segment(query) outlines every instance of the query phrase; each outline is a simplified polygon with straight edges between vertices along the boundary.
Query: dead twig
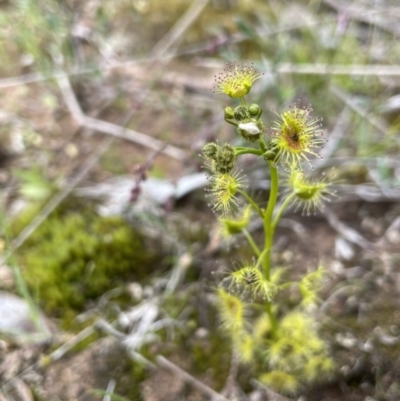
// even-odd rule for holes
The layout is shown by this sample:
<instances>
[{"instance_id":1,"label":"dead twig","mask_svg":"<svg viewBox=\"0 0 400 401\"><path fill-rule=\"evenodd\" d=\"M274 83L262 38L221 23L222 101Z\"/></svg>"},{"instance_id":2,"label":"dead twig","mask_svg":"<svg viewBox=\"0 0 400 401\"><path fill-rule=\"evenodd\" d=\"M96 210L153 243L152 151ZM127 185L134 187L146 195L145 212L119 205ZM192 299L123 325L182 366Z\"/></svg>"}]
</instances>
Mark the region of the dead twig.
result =
<instances>
[{"instance_id":1,"label":"dead twig","mask_svg":"<svg viewBox=\"0 0 400 401\"><path fill-rule=\"evenodd\" d=\"M161 152L166 155L180 161L187 159L187 155L186 152L174 146L168 144L136 131L119 126L115 124L89 117L85 116L83 123L85 127L117 137L122 138L157 151L163 149Z\"/></svg>"},{"instance_id":2,"label":"dead twig","mask_svg":"<svg viewBox=\"0 0 400 401\"><path fill-rule=\"evenodd\" d=\"M133 358L144 366L148 368L154 369L158 366L170 371L182 378L185 382L190 384L215 401L228 401L227 399L189 374L167 359L159 355L155 357L157 365L153 364L153 363L136 351L129 352L129 348L128 351ZM100 329L116 338L122 342L126 336L124 333L120 332L103 319L99 319L95 324L96 328Z\"/></svg>"},{"instance_id":3,"label":"dead twig","mask_svg":"<svg viewBox=\"0 0 400 401\"><path fill-rule=\"evenodd\" d=\"M173 146L139 132L119 126L115 124L87 116L83 113L71 86L68 76L65 73L58 76L57 81L67 107L73 118L83 127L124 139L152 149L158 151L161 149L164 154L181 161L187 158L186 152Z\"/></svg>"},{"instance_id":4,"label":"dead twig","mask_svg":"<svg viewBox=\"0 0 400 401\"><path fill-rule=\"evenodd\" d=\"M331 227L337 231L342 237L348 241L357 245L366 250L375 250L376 245L370 242L366 239L357 231L349 227L339 220L337 217L329 208L325 207L323 215L327 220Z\"/></svg>"},{"instance_id":5,"label":"dead twig","mask_svg":"<svg viewBox=\"0 0 400 401\"><path fill-rule=\"evenodd\" d=\"M218 393L195 378L164 357L159 355L155 358L159 366L168 370L174 373L180 377L185 381L189 383L199 390L204 394L208 396L215 401L228 401L226 398Z\"/></svg>"},{"instance_id":6,"label":"dead twig","mask_svg":"<svg viewBox=\"0 0 400 401\"><path fill-rule=\"evenodd\" d=\"M318 311L325 315L330 305L340 297L343 296L349 297L349 296L354 294L360 291L360 287L358 287L354 285L349 285L341 287L332 293L323 303L320 307Z\"/></svg>"}]
</instances>

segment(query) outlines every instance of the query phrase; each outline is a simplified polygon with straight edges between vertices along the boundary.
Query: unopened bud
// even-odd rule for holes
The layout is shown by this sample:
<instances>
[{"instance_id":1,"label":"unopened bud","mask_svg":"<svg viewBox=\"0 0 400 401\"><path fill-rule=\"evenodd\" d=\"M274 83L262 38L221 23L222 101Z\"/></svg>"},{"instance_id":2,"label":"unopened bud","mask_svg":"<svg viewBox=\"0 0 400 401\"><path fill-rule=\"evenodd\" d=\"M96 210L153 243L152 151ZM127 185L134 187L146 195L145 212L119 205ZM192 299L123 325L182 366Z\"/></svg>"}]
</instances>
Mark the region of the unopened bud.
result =
<instances>
[{"instance_id":1,"label":"unopened bud","mask_svg":"<svg viewBox=\"0 0 400 401\"><path fill-rule=\"evenodd\" d=\"M249 118L250 116L250 115L246 106L237 106L234 110L234 118L238 121L242 121Z\"/></svg>"},{"instance_id":2,"label":"unopened bud","mask_svg":"<svg viewBox=\"0 0 400 401\"><path fill-rule=\"evenodd\" d=\"M208 143L203 147L203 153L204 157L208 158L215 159L218 151L218 146L216 143L212 142Z\"/></svg>"},{"instance_id":3,"label":"unopened bud","mask_svg":"<svg viewBox=\"0 0 400 401\"><path fill-rule=\"evenodd\" d=\"M230 107L226 107L224 111L224 115L225 119L233 119L234 117L234 112L232 108Z\"/></svg>"},{"instance_id":4,"label":"unopened bud","mask_svg":"<svg viewBox=\"0 0 400 401\"><path fill-rule=\"evenodd\" d=\"M262 109L256 104L251 104L248 109L251 116L254 117L259 117L261 115L262 111Z\"/></svg>"},{"instance_id":5,"label":"unopened bud","mask_svg":"<svg viewBox=\"0 0 400 401\"><path fill-rule=\"evenodd\" d=\"M228 174L232 172L235 166L236 161L236 157L235 152L233 147L227 144L226 144L219 148L215 160L215 170L222 174Z\"/></svg>"},{"instance_id":6,"label":"unopened bud","mask_svg":"<svg viewBox=\"0 0 400 401\"><path fill-rule=\"evenodd\" d=\"M265 153L263 155L264 160L275 161L277 157L278 152L278 148L276 147L269 147Z\"/></svg>"}]
</instances>

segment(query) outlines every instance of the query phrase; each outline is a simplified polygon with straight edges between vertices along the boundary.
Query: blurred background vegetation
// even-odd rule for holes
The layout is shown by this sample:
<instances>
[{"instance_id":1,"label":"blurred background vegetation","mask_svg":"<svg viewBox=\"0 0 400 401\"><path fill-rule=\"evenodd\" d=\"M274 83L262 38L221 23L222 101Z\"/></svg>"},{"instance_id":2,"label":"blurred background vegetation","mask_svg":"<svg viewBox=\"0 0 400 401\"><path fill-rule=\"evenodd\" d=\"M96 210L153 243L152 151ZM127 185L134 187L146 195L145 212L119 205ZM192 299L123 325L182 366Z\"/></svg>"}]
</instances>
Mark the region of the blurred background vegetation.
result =
<instances>
[{"instance_id":1,"label":"blurred background vegetation","mask_svg":"<svg viewBox=\"0 0 400 401\"><path fill-rule=\"evenodd\" d=\"M242 388L245 393L273 397L261 384L250 381L263 366L244 369L239 378L233 377L230 350L218 328L211 299L221 273L235 260L243 260L252 253L241 241L228 253L213 230L214 218L202 193L205 182L198 153L206 141L238 141L233 130L223 122L222 110L230 102L212 93L213 76L222 70L226 62L250 60L263 75L252 91L253 100L263 108L266 126L270 125L275 111L279 112L299 99L303 105L312 104L316 116L323 117L329 140L322 152L324 159L314 163L316 170L334 176L338 195L329 213L312 219L290 216L288 227L279 232L280 242L276 263L295 266L294 275L323 256L333 275L328 293L355 286L358 290L340 295L331 312L327 333L338 361L338 375L322 389L304 389L305 399L332 400L399 399L399 362L389 358L398 342L391 340L400 334L400 318L397 300L400 238L400 40L400 4L389 0L299 0L295 1L251 0L86 0L4 0L0 2L0 181L1 192L0 285L2 297L17 293L29 307L26 320L11 327L0 324L0 388L5 396L23 400L16 389L26 386L36 399L100 399L106 389L128 399L159 400L202 399L200 388L186 389L183 378L149 368L137 353L153 361L161 353L217 391ZM267 173L250 158L243 166L252 189L263 200L269 185ZM52 352L82 331L85 335L66 357L53 356ZM37 367L37 382L20 374L32 365ZM355 345L371 341L378 344L374 352ZM69 372L63 383L54 383L65 369ZM50 360L44 366L37 363L43 354ZM123 342L112 330L126 334ZM86 367L73 376L77 365Z\"/></svg>"}]
</instances>

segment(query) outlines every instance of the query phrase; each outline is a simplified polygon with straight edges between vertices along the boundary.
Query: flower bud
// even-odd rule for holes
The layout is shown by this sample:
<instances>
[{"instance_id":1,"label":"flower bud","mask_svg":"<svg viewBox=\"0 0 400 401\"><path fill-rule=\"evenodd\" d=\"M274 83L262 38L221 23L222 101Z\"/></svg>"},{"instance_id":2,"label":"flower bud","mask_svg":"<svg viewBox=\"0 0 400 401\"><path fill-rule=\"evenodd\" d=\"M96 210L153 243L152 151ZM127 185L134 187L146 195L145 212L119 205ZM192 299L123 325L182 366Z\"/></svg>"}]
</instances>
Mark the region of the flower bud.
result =
<instances>
[{"instance_id":1,"label":"flower bud","mask_svg":"<svg viewBox=\"0 0 400 401\"><path fill-rule=\"evenodd\" d=\"M249 118L250 116L250 115L246 106L240 105L242 106L237 106L234 110L234 118L238 121L242 121Z\"/></svg>"},{"instance_id":2,"label":"flower bud","mask_svg":"<svg viewBox=\"0 0 400 401\"><path fill-rule=\"evenodd\" d=\"M224 115L225 119L233 119L234 117L234 112L232 108L230 107L226 107L224 111Z\"/></svg>"},{"instance_id":3,"label":"flower bud","mask_svg":"<svg viewBox=\"0 0 400 401\"><path fill-rule=\"evenodd\" d=\"M278 152L278 149L275 147L269 147L265 153L263 155L264 160L275 161L276 161L277 156Z\"/></svg>"},{"instance_id":4,"label":"flower bud","mask_svg":"<svg viewBox=\"0 0 400 401\"><path fill-rule=\"evenodd\" d=\"M215 159L218 151L218 146L216 143L212 142L210 142L205 145L202 150L203 152L204 157L212 159Z\"/></svg>"},{"instance_id":5,"label":"flower bud","mask_svg":"<svg viewBox=\"0 0 400 401\"><path fill-rule=\"evenodd\" d=\"M235 152L233 147L227 144L226 144L218 149L215 160L215 171L216 171L222 174L228 174L232 172L235 166L236 161L236 157Z\"/></svg>"},{"instance_id":6,"label":"flower bud","mask_svg":"<svg viewBox=\"0 0 400 401\"><path fill-rule=\"evenodd\" d=\"M256 104L251 104L248 109L251 116L254 117L259 117L261 115L262 111L262 109Z\"/></svg>"}]
</instances>

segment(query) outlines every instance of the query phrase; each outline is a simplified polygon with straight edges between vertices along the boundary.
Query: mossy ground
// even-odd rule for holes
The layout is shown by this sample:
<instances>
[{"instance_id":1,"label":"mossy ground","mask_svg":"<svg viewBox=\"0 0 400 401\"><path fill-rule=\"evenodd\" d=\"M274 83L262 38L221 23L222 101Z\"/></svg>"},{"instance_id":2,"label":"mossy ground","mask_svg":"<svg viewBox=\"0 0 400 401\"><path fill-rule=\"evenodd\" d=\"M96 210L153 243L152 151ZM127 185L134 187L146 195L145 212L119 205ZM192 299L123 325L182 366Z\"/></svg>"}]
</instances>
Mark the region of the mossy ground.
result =
<instances>
[{"instance_id":1,"label":"mossy ground","mask_svg":"<svg viewBox=\"0 0 400 401\"><path fill-rule=\"evenodd\" d=\"M93 207L63 207L55 211L32 235L24 244L18 253L18 257L23 274L32 294L46 312L52 316L70 321L75 314L84 310L90 300L95 300L109 290L124 284L128 280L136 281L141 279L151 272L155 257L154 249L148 246L141 235L120 217L101 217L95 212ZM13 231L19 230L23 225L23 221L36 208L33 206L13 224Z\"/></svg>"}]
</instances>

